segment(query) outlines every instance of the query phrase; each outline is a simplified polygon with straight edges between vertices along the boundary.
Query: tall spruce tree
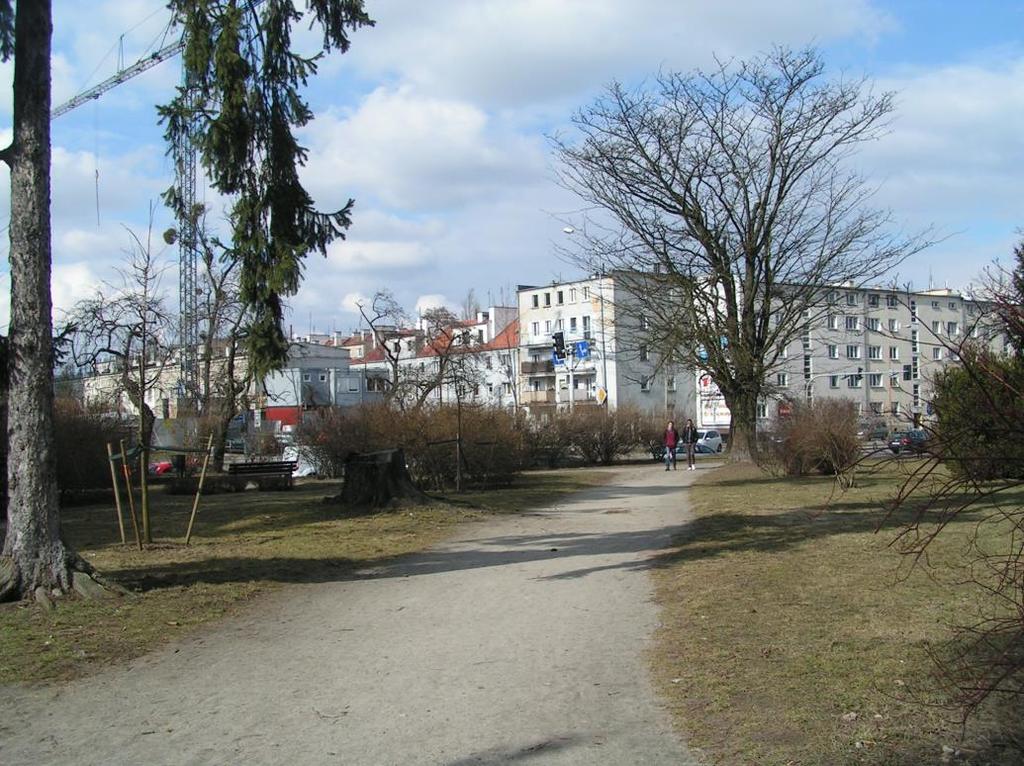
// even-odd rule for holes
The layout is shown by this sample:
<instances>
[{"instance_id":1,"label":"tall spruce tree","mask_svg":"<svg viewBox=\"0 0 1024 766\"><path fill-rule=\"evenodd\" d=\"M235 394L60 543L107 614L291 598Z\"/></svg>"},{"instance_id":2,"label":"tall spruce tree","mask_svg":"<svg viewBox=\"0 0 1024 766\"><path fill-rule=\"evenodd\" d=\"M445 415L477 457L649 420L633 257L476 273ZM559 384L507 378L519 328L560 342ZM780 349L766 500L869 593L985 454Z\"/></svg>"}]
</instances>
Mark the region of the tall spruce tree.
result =
<instances>
[{"instance_id":1,"label":"tall spruce tree","mask_svg":"<svg viewBox=\"0 0 1024 766\"><path fill-rule=\"evenodd\" d=\"M257 377L281 366L288 348L282 328L282 297L296 293L301 278L303 257L312 250L323 254L331 240L342 238L351 221L352 200L336 212L320 213L299 180L297 169L306 162L306 151L297 141L292 130L308 123L313 115L299 90L316 71L319 58L336 48L344 53L350 47L349 31L372 24L360 0L307 0L305 14L300 13L291 0L244 2L240 0L172 0L170 6L183 29L186 42L184 53L185 82L174 101L160 110L166 126L166 137L176 160L183 146L182 137L187 131L215 190L233 199L231 215L233 249L242 264L240 277L242 298L251 310L251 323L246 332L250 366ZM304 18L323 32L321 49L314 57L299 55L292 46L292 26ZM166 195L168 202L182 214L180 189L171 188Z\"/></svg>"}]
</instances>

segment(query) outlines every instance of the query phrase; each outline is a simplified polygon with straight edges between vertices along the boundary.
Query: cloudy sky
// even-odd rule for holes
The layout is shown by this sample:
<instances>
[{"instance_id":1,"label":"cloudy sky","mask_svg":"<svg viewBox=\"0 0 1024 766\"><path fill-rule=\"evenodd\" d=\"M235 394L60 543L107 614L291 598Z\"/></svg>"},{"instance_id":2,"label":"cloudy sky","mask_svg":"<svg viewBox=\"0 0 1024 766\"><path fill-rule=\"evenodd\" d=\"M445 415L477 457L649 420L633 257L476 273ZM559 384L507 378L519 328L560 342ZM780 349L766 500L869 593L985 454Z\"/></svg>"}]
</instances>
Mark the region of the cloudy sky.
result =
<instances>
[{"instance_id":1,"label":"cloudy sky","mask_svg":"<svg viewBox=\"0 0 1024 766\"><path fill-rule=\"evenodd\" d=\"M327 59L307 92L318 118L301 135L311 154L302 178L322 209L334 209L355 198L354 224L346 241L333 244L326 258L309 258L304 285L290 305L295 332L351 329L358 324L354 302L387 287L410 309L438 303L459 304L471 288L484 304L508 300L517 286L577 275L555 252L565 239L562 228L581 204L556 185L548 136L566 128L574 110L590 102L612 79L636 85L659 70L691 70L719 58L751 56L775 44L819 46L832 73L869 76L880 89L896 91L898 108L890 134L864 151L858 160L880 187L875 201L909 230L935 224L949 238L900 267L899 281L965 287L994 258L1006 259L1024 224L1024 130L1024 3L1013 0L979 0L971 4L916 0L775 0L771 2L676 0L365 0L376 27L355 33L351 52ZM125 227L144 233L150 201L157 205L155 231L172 225L158 198L173 178L153 104L167 102L181 73L173 59L53 121L54 301L65 309L110 275L129 243ZM157 47L168 16L159 0L54 0L54 104L60 103ZM10 87L0 102L0 129L10 138ZM6 219L10 189L5 168L0 183L0 206ZM6 326L7 307L0 303L0 325ZM177 253L169 248L163 255L173 265ZM10 65L2 66L0 75L10 82Z\"/></svg>"}]
</instances>

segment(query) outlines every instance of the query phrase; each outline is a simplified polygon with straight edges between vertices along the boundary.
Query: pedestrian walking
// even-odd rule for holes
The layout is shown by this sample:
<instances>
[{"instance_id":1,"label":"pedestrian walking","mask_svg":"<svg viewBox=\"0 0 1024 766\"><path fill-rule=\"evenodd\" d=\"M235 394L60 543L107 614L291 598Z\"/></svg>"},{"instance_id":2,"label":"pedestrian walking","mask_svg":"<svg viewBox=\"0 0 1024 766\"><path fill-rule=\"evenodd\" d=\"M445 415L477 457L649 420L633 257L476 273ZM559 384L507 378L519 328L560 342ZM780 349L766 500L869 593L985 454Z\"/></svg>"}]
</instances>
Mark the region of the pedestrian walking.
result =
<instances>
[{"instance_id":1,"label":"pedestrian walking","mask_svg":"<svg viewBox=\"0 0 1024 766\"><path fill-rule=\"evenodd\" d=\"M688 470L695 470L695 447L698 437L697 431L693 423L692 419L688 419L680 437L681 443L686 446L688 465Z\"/></svg>"},{"instance_id":2,"label":"pedestrian walking","mask_svg":"<svg viewBox=\"0 0 1024 766\"><path fill-rule=\"evenodd\" d=\"M680 437L678 432L675 428L673 421L669 420L663 437L665 468L666 471L670 470L670 461L672 470L676 469L676 447L680 442Z\"/></svg>"}]
</instances>

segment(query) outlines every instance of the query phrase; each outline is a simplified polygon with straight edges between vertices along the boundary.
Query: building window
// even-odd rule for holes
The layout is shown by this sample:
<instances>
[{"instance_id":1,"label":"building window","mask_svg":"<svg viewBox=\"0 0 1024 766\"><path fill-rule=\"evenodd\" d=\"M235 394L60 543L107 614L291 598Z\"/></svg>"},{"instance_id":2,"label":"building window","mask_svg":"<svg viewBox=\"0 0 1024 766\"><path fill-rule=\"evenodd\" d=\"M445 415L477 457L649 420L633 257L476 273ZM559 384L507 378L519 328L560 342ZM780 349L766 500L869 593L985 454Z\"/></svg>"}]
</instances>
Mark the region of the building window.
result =
<instances>
[{"instance_id":1,"label":"building window","mask_svg":"<svg viewBox=\"0 0 1024 766\"><path fill-rule=\"evenodd\" d=\"M779 348L779 356L784 359L788 357L788 347L784 345Z\"/></svg>"},{"instance_id":2,"label":"building window","mask_svg":"<svg viewBox=\"0 0 1024 766\"><path fill-rule=\"evenodd\" d=\"M893 416L897 416L900 415L900 406L899 402L892 402L891 404L890 411Z\"/></svg>"},{"instance_id":3,"label":"building window","mask_svg":"<svg viewBox=\"0 0 1024 766\"><path fill-rule=\"evenodd\" d=\"M883 377L881 373L872 373L868 375L869 381L869 386L873 388L883 388Z\"/></svg>"},{"instance_id":4,"label":"building window","mask_svg":"<svg viewBox=\"0 0 1024 766\"><path fill-rule=\"evenodd\" d=\"M950 310L957 310L957 305L956 303L952 301L948 303L948 306Z\"/></svg>"},{"instance_id":5,"label":"building window","mask_svg":"<svg viewBox=\"0 0 1024 766\"><path fill-rule=\"evenodd\" d=\"M881 360L881 346L868 346L868 358L872 360Z\"/></svg>"},{"instance_id":6,"label":"building window","mask_svg":"<svg viewBox=\"0 0 1024 766\"><path fill-rule=\"evenodd\" d=\"M493 369L493 361L491 356L487 355L485 358L485 366L487 370Z\"/></svg>"},{"instance_id":7,"label":"building window","mask_svg":"<svg viewBox=\"0 0 1024 766\"><path fill-rule=\"evenodd\" d=\"M782 387L788 387L788 373L777 373L777 386Z\"/></svg>"},{"instance_id":8,"label":"building window","mask_svg":"<svg viewBox=\"0 0 1024 766\"><path fill-rule=\"evenodd\" d=\"M931 325L932 331L934 335L938 336L942 334L942 327L940 321L932 321Z\"/></svg>"},{"instance_id":9,"label":"building window","mask_svg":"<svg viewBox=\"0 0 1024 766\"><path fill-rule=\"evenodd\" d=\"M896 308L898 305L898 301L896 296L891 294L886 296L886 306L889 308Z\"/></svg>"},{"instance_id":10,"label":"building window","mask_svg":"<svg viewBox=\"0 0 1024 766\"><path fill-rule=\"evenodd\" d=\"M563 319L560 319L556 320L556 330L559 331L563 331L564 329L564 321Z\"/></svg>"},{"instance_id":11,"label":"building window","mask_svg":"<svg viewBox=\"0 0 1024 766\"><path fill-rule=\"evenodd\" d=\"M920 390L920 384L914 384L912 388L913 402L914 408L919 408L921 403Z\"/></svg>"},{"instance_id":12,"label":"building window","mask_svg":"<svg viewBox=\"0 0 1024 766\"><path fill-rule=\"evenodd\" d=\"M582 298L585 300L589 299L589 291L590 293L589 287L585 286L581 288L582 290Z\"/></svg>"},{"instance_id":13,"label":"building window","mask_svg":"<svg viewBox=\"0 0 1024 766\"><path fill-rule=\"evenodd\" d=\"M877 318L867 318L866 323L867 329L871 331L876 331L876 332L880 330L880 320Z\"/></svg>"},{"instance_id":14,"label":"building window","mask_svg":"<svg viewBox=\"0 0 1024 766\"><path fill-rule=\"evenodd\" d=\"M920 353L919 338L917 330L911 330L911 337L912 353L916 354Z\"/></svg>"},{"instance_id":15,"label":"building window","mask_svg":"<svg viewBox=\"0 0 1024 766\"><path fill-rule=\"evenodd\" d=\"M640 389L645 392L650 391L650 389L652 378L651 376L642 376L640 380Z\"/></svg>"},{"instance_id":16,"label":"building window","mask_svg":"<svg viewBox=\"0 0 1024 766\"><path fill-rule=\"evenodd\" d=\"M550 293L544 293L544 306L548 308L551 304L551 297Z\"/></svg>"},{"instance_id":17,"label":"building window","mask_svg":"<svg viewBox=\"0 0 1024 766\"><path fill-rule=\"evenodd\" d=\"M859 345L847 345L846 350L846 355L848 359L861 359L861 349Z\"/></svg>"},{"instance_id":18,"label":"building window","mask_svg":"<svg viewBox=\"0 0 1024 766\"><path fill-rule=\"evenodd\" d=\"M900 328L900 322L896 319L890 318L888 321L888 330L891 332L898 332Z\"/></svg>"},{"instance_id":19,"label":"building window","mask_svg":"<svg viewBox=\"0 0 1024 766\"><path fill-rule=\"evenodd\" d=\"M834 389L839 387L839 375L830 375L829 380L830 388Z\"/></svg>"},{"instance_id":20,"label":"building window","mask_svg":"<svg viewBox=\"0 0 1024 766\"><path fill-rule=\"evenodd\" d=\"M838 329L838 321L837 316L833 315L829 315L827 318L827 325L828 329L833 330Z\"/></svg>"},{"instance_id":21,"label":"building window","mask_svg":"<svg viewBox=\"0 0 1024 766\"><path fill-rule=\"evenodd\" d=\"M848 306L854 306L858 305L858 297L856 293L850 292L846 294L846 302Z\"/></svg>"},{"instance_id":22,"label":"building window","mask_svg":"<svg viewBox=\"0 0 1024 766\"><path fill-rule=\"evenodd\" d=\"M767 418L767 403L763 401L759 401L756 406L757 406L757 413L756 417L760 419Z\"/></svg>"},{"instance_id":23,"label":"building window","mask_svg":"<svg viewBox=\"0 0 1024 766\"><path fill-rule=\"evenodd\" d=\"M311 380L311 374L309 373L303 373L302 378L303 382L310 382Z\"/></svg>"},{"instance_id":24,"label":"building window","mask_svg":"<svg viewBox=\"0 0 1024 766\"><path fill-rule=\"evenodd\" d=\"M574 304L577 300L577 292L576 288L571 288L570 291L570 302Z\"/></svg>"},{"instance_id":25,"label":"building window","mask_svg":"<svg viewBox=\"0 0 1024 766\"><path fill-rule=\"evenodd\" d=\"M890 388L896 389L900 387L899 380L899 372L892 372L889 377Z\"/></svg>"},{"instance_id":26,"label":"building window","mask_svg":"<svg viewBox=\"0 0 1024 766\"><path fill-rule=\"evenodd\" d=\"M870 412L874 415L882 415L882 402L869 402Z\"/></svg>"},{"instance_id":27,"label":"building window","mask_svg":"<svg viewBox=\"0 0 1024 766\"><path fill-rule=\"evenodd\" d=\"M347 380L348 386L347 384L348 392L352 393L359 392L360 388L360 383L359 378L353 377L349 377Z\"/></svg>"},{"instance_id":28,"label":"building window","mask_svg":"<svg viewBox=\"0 0 1024 766\"><path fill-rule=\"evenodd\" d=\"M957 336L959 333L959 326L957 322L948 322L946 325L946 331L948 336L953 337Z\"/></svg>"},{"instance_id":29,"label":"building window","mask_svg":"<svg viewBox=\"0 0 1024 766\"><path fill-rule=\"evenodd\" d=\"M539 297L536 293L532 297L532 307L534 308L538 308L539 306Z\"/></svg>"},{"instance_id":30,"label":"building window","mask_svg":"<svg viewBox=\"0 0 1024 766\"><path fill-rule=\"evenodd\" d=\"M936 300L932 300L934 301L931 301L931 308L934 310L939 310L940 306L940 302Z\"/></svg>"},{"instance_id":31,"label":"building window","mask_svg":"<svg viewBox=\"0 0 1024 766\"><path fill-rule=\"evenodd\" d=\"M577 333L577 317L570 317L570 333Z\"/></svg>"},{"instance_id":32,"label":"building window","mask_svg":"<svg viewBox=\"0 0 1024 766\"><path fill-rule=\"evenodd\" d=\"M839 351L837 345L828 345L828 357L832 359L839 359Z\"/></svg>"},{"instance_id":33,"label":"building window","mask_svg":"<svg viewBox=\"0 0 1024 766\"><path fill-rule=\"evenodd\" d=\"M549 320L545 320L544 325L545 334L550 334L551 332L551 321Z\"/></svg>"},{"instance_id":34,"label":"building window","mask_svg":"<svg viewBox=\"0 0 1024 766\"><path fill-rule=\"evenodd\" d=\"M584 335L589 334L590 330L590 317L585 315L582 319L582 324Z\"/></svg>"},{"instance_id":35,"label":"building window","mask_svg":"<svg viewBox=\"0 0 1024 766\"><path fill-rule=\"evenodd\" d=\"M940 347L933 347L933 360L942 360L942 353L943 349Z\"/></svg>"},{"instance_id":36,"label":"building window","mask_svg":"<svg viewBox=\"0 0 1024 766\"><path fill-rule=\"evenodd\" d=\"M648 318L644 313L639 316L639 321L640 329L645 330L650 329L650 322Z\"/></svg>"},{"instance_id":37,"label":"building window","mask_svg":"<svg viewBox=\"0 0 1024 766\"><path fill-rule=\"evenodd\" d=\"M318 377L319 381L319 382L324 383L322 382L327 382L328 376L324 373L320 373Z\"/></svg>"},{"instance_id":38,"label":"building window","mask_svg":"<svg viewBox=\"0 0 1024 766\"><path fill-rule=\"evenodd\" d=\"M649 361L649 352L647 344L641 344L639 347L639 357L641 361Z\"/></svg>"},{"instance_id":39,"label":"building window","mask_svg":"<svg viewBox=\"0 0 1024 766\"><path fill-rule=\"evenodd\" d=\"M896 346L889 346L889 360L899 360L899 348Z\"/></svg>"},{"instance_id":40,"label":"building window","mask_svg":"<svg viewBox=\"0 0 1024 766\"><path fill-rule=\"evenodd\" d=\"M564 302L564 292L560 290L556 292L556 300L558 305L562 305Z\"/></svg>"},{"instance_id":41,"label":"building window","mask_svg":"<svg viewBox=\"0 0 1024 766\"><path fill-rule=\"evenodd\" d=\"M532 322L531 329L532 335L537 336L540 334L540 329L539 322Z\"/></svg>"},{"instance_id":42,"label":"building window","mask_svg":"<svg viewBox=\"0 0 1024 766\"><path fill-rule=\"evenodd\" d=\"M846 316L845 319L845 326L846 330L851 331L855 331L859 330L859 317L853 316Z\"/></svg>"},{"instance_id":43,"label":"building window","mask_svg":"<svg viewBox=\"0 0 1024 766\"><path fill-rule=\"evenodd\" d=\"M847 382L848 388L861 388L862 382L862 375L847 375Z\"/></svg>"},{"instance_id":44,"label":"building window","mask_svg":"<svg viewBox=\"0 0 1024 766\"><path fill-rule=\"evenodd\" d=\"M676 379L674 375L667 376L666 384L669 391L676 391Z\"/></svg>"},{"instance_id":45,"label":"building window","mask_svg":"<svg viewBox=\"0 0 1024 766\"><path fill-rule=\"evenodd\" d=\"M918 320L916 301L912 299L909 304L911 316L911 324L917 324Z\"/></svg>"},{"instance_id":46,"label":"building window","mask_svg":"<svg viewBox=\"0 0 1024 766\"><path fill-rule=\"evenodd\" d=\"M879 296L876 294L869 294L868 299L868 306L872 308L877 308L879 305Z\"/></svg>"}]
</instances>

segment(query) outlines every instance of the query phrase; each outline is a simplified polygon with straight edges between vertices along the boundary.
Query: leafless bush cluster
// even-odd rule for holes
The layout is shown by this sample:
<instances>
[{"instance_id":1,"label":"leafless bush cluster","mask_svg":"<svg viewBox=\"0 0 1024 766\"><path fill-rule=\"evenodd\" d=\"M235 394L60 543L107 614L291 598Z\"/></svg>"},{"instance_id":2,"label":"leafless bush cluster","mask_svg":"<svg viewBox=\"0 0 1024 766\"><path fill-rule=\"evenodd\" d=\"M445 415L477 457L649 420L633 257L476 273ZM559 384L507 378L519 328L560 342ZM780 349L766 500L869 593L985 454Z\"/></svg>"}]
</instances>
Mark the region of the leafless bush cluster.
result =
<instances>
[{"instance_id":1,"label":"leafless bush cluster","mask_svg":"<svg viewBox=\"0 0 1024 766\"><path fill-rule=\"evenodd\" d=\"M801 476L813 473L842 476L856 463L860 453L860 445L857 435L857 415L855 406L851 401L825 398L808 403L794 402L792 414L780 420L774 439L766 444L767 458L777 464L787 476Z\"/></svg>"},{"instance_id":2,"label":"leafless bush cluster","mask_svg":"<svg viewBox=\"0 0 1024 766\"><path fill-rule=\"evenodd\" d=\"M469 406L429 408L398 412L383 403L323 410L302 425L297 434L297 441L304 446L322 476L341 476L346 457L353 452L367 452L400 447L404 450L413 480L423 488L441 489L455 485L457 454L461 451L463 476L471 483L489 485L505 483L528 463L529 451L524 445L529 436L519 418L505 410ZM461 450L457 450L456 440L461 431Z\"/></svg>"},{"instance_id":3,"label":"leafless bush cluster","mask_svg":"<svg viewBox=\"0 0 1024 766\"><path fill-rule=\"evenodd\" d=\"M86 489L109 488L111 479L106 449L107 443L113 443L117 452L119 440L130 436L130 425L106 415L90 412L75 399L56 399L54 409L55 429L58 436L55 442L58 487L64 492Z\"/></svg>"}]
</instances>

